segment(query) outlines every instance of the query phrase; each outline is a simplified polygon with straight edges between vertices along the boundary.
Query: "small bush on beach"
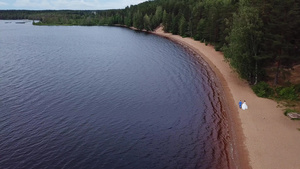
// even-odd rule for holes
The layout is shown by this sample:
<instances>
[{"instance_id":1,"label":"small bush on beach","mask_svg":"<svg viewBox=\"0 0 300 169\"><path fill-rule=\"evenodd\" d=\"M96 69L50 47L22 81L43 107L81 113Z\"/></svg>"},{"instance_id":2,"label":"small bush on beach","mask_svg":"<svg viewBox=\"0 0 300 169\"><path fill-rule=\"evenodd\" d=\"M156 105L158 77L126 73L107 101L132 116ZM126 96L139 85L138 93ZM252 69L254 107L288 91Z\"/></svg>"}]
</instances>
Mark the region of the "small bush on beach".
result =
<instances>
[{"instance_id":1,"label":"small bush on beach","mask_svg":"<svg viewBox=\"0 0 300 169\"><path fill-rule=\"evenodd\" d=\"M282 87L282 86L274 88L274 90L268 83L264 82L260 82L253 86L252 85L252 90L254 91L257 96L265 98L273 98L279 101L281 100L281 101L285 100L286 101L298 101L299 99L299 95L300 85L291 85L287 87Z\"/></svg>"},{"instance_id":2,"label":"small bush on beach","mask_svg":"<svg viewBox=\"0 0 300 169\"><path fill-rule=\"evenodd\" d=\"M220 44L215 44L214 47L216 51L221 51L222 45Z\"/></svg>"},{"instance_id":3,"label":"small bush on beach","mask_svg":"<svg viewBox=\"0 0 300 169\"><path fill-rule=\"evenodd\" d=\"M269 84L265 82L260 82L256 84L257 85L252 86L252 90L254 91L257 96L265 98L270 98L272 97L274 92L273 93L273 89L269 86Z\"/></svg>"},{"instance_id":4,"label":"small bush on beach","mask_svg":"<svg viewBox=\"0 0 300 169\"><path fill-rule=\"evenodd\" d=\"M287 87L280 87L276 88L276 92L278 97L278 99L285 100L294 101L299 99L298 95L296 91L295 86L291 86Z\"/></svg>"}]
</instances>

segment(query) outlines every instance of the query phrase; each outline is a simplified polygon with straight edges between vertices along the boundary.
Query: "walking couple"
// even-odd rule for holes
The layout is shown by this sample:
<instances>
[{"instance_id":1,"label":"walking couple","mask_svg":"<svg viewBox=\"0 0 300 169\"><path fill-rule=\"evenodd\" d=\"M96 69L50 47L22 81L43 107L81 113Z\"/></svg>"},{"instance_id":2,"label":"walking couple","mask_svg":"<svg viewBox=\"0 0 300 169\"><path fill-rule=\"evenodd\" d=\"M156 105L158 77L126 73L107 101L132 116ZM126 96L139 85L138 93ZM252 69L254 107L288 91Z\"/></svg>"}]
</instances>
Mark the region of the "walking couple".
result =
<instances>
[{"instance_id":1,"label":"walking couple","mask_svg":"<svg viewBox=\"0 0 300 169\"><path fill-rule=\"evenodd\" d=\"M248 109L248 107L245 100L244 100L243 104L241 100L240 99L239 104L239 108L243 109L244 110Z\"/></svg>"}]
</instances>

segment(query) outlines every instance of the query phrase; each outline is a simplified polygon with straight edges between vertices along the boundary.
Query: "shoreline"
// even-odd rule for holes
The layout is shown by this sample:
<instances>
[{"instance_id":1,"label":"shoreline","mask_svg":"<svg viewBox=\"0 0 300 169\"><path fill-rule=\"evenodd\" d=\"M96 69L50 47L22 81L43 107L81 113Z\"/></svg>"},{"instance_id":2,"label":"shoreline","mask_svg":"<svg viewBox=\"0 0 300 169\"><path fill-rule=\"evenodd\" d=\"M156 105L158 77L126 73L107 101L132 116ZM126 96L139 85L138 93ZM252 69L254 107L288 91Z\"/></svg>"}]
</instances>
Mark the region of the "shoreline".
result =
<instances>
[{"instance_id":1,"label":"shoreline","mask_svg":"<svg viewBox=\"0 0 300 169\"><path fill-rule=\"evenodd\" d=\"M159 28L152 32L154 34L168 39L192 50L208 64L220 82L221 94L225 95L222 101L226 109L228 122L229 120L228 128L232 143L229 143L232 147L231 157L236 168L255 168L253 169L260 168L284 168L295 169L300 166L300 160L298 160L300 153L300 148L299 144L300 138L300 132L296 129L300 127L300 121L292 121L283 115L283 110L277 106L276 102L270 99L260 98L255 95L247 82L239 78L238 74L229 66L229 63L224 60L224 55L220 52L216 51L212 46L196 41L191 38L184 38L178 35L173 35L170 33L165 33L160 26ZM246 100L249 107L249 110L242 110L238 108L238 100Z\"/></svg>"},{"instance_id":2,"label":"shoreline","mask_svg":"<svg viewBox=\"0 0 300 169\"><path fill-rule=\"evenodd\" d=\"M250 169L249 161L248 152L243 145L244 145L244 136L242 132L241 124L240 119L236 118L238 116L229 116L233 113L237 113L237 107L236 107L231 94L228 88L227 83L221 73L211 61L194 46L183 40L186 39L178 35L173 35L170 33L165 33L160 27L159 29L151 33L168 39L178 44L187 49L194 54L197 59L200 59L207 63L209 68L217 79L215 79L218 88L219 88L218 92L220 93L220 97L224 110L225 108L226 119L228 123L228 133L230 137L231 142L227 144L227 155L230 159L229 158L228 164L230 168L243 169Z\"/></svg>"}]
</instances>

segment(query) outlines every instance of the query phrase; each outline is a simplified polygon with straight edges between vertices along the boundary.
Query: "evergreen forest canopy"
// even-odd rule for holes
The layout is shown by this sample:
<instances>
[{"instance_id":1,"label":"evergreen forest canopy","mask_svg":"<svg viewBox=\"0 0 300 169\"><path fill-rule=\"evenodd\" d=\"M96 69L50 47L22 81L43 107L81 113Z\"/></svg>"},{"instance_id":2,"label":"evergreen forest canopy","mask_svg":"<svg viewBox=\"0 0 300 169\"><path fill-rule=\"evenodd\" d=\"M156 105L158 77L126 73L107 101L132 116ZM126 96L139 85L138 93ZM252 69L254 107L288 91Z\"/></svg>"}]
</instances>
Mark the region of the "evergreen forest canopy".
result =
<instances>
[{"instance_id":1,"label":"evergreen forest canopy","mask_svg":"<svg viewBox=\"0 0 300 169\"><path fill-rule=\"evenodd\" d=\"M275 86L284 68L290 68L297 64L300 64L300 1L296 0L188 0L152 0L136 5L129 6L124 9L108 10L88 10L84 11L72 10L49 10L39 11L17 10L4 10L0 11L0 19L21 19L40 20L35 25L84 25L88 26L97 25L124 25L130 27L134 27L140 30L152 31L159 26L163 25L165 31L180 35L186 37L190 37L203 42L213 44L216 50L221 50L232 66L239 73L241 77L248 80L251 84L255 84L259 81L267 79L266 70L272 68L275 76L273 78Z\"/></svg>"}]
</instances>

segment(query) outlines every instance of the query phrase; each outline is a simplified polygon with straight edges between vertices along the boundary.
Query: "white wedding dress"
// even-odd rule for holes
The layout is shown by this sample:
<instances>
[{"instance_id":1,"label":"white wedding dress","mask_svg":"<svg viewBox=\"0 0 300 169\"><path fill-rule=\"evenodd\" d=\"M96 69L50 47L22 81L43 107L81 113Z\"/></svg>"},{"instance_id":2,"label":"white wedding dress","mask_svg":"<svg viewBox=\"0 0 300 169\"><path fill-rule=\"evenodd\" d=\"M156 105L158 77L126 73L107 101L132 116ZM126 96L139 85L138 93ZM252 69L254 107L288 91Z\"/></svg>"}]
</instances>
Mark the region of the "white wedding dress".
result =
<instances>
[{"instance_id":1,"label":"white wedding dress","mask_svg":"<svg viewBox=\"0 0 300 169\"><path fill-rule=\"evenodd\" d=\"M245 101L242 105L242 109L244 110L248 109L248 107Z\"/></svg>"}]
</instances>

